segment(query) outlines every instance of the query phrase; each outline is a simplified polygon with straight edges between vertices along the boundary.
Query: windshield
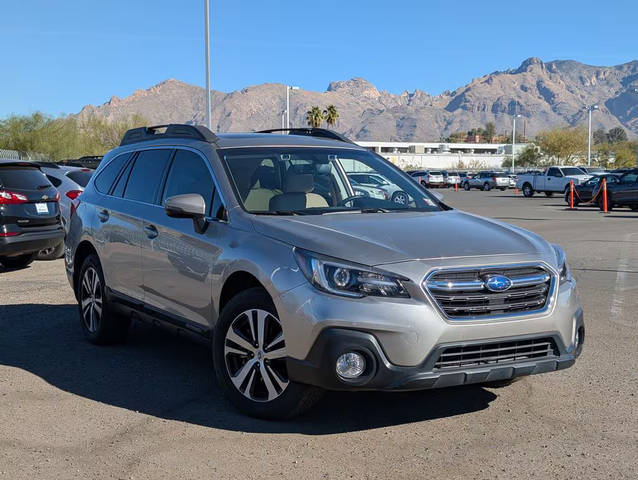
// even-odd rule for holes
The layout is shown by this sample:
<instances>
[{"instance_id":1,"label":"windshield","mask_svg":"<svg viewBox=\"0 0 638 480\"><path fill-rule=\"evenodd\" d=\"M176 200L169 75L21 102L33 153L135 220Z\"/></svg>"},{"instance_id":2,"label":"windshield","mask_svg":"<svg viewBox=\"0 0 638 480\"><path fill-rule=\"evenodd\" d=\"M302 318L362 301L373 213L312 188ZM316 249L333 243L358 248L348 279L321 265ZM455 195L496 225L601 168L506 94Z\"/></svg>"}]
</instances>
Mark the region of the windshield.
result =
<instances>
[{"instance_id":1,"label":"windshield","mask_svg":"<svg viewBox=\"0 0 638 480\"><path fill-rule=\"evenodd\" d=\"M566 168L562 168L563 175L567 176L572 175L583 175L584 172L578 168L574 167L568 167Z\"/></svg>"},{"instance_id":2,"label":"windshield","mask_svg":"<svg viewBox=\"0 0 638 480\"><path fill-rule=\"evenodd\" d=\"M239 201L248 212L262 214L322 214L352 211L360 212L421 211L435 211L441 209L437 200L409 177L370 152L350 149L283 147L224 149L217 151L225 164ZM364 195L360 186L373 186L384 185L383 189L387 194L380 198ZM359 184L357 190L352 189L354 184Z\"/></svg>"}]
</instances>

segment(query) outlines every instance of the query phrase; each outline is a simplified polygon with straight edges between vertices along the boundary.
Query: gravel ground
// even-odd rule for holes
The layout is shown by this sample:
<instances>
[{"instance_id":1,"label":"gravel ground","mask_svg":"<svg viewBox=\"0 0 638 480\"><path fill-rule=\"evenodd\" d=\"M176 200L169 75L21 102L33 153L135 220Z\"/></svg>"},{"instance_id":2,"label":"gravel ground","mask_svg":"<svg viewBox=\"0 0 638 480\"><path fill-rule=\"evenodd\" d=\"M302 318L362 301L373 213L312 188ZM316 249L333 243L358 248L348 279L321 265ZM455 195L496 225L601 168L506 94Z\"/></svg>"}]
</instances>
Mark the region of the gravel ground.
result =
<instances>
[{"instance_id":1,"label":"gravel ground","mask_svg":"<svg viewBox=\"0 0 638 480\"><path fill-rule=\"evenodd\" d=\"M330 393L310 414L286 423L266 422L243 417L222 400L213 379L208 349L185 339L136 324L127 345L95 348L82 339L74 298L66 280L62 261L38 262L21 271L0 271L0 479L114 478L119 479L170 478L291 478L318 479L369 478L638 479L638 213L620 210L606 216L594 209L567 212L561 198L517 198L510 192L445 192L446 201L456 207L519 225L563 245L580 286L587 327L586 350L572 369L526 378L504 389L469 387L410 393Z\"/></svg>"}]
</instances>

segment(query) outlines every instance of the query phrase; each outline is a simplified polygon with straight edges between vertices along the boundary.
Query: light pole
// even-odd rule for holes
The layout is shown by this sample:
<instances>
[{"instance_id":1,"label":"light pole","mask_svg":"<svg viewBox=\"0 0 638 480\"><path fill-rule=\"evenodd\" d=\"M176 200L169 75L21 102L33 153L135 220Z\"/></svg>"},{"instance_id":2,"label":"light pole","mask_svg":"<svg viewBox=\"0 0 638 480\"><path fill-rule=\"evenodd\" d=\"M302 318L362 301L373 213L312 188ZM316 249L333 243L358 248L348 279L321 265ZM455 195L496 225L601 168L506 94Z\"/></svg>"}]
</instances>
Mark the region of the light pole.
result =
<instances>
[{"instance_id":1,"label":"light pole","mask_svg":"<svg viewBox=\"0 0 638 480\"><path fill-rule=\"evenodd\" d=\"M206 79L206 125L208 129L211 129L211 110L210 87L210 43L209 20L209 0L204 0L205 32L205 57Z\"/></svg>"},{"instance_id":2,"label":"light pole","mask_svg":"<svg viewBox=\"0 0 638 480\"><path fill-rule=\"evenodd\" d=\"M512 172L515 172L515 153L516 133L516 118L520 118L522 116L519 114L515 114L513 117L513 123L512 144Z\"/></svg>"},{"instance_id":3,"label":"light pole","mask_svg":"<svg viewBox=\"0 0 638 480\"><path fill-rule=\"evenodd\" d=\"M591 166L591 121L592 111L598 109L598 105L591 105L587 107L585 107L588 112L588 141L587 156L588 166Z\"/></svg>"},{"instance_id":4,"label":"light pole","mask_svg":"<svg viewBox=\"0 0 638 480\"><path fill-rule=\"evenodd\" d=\"M286 128L290 128L290 90L298 90L301 88L297 86L294 86L286 85Z\"/></svg>"}]
</instances>

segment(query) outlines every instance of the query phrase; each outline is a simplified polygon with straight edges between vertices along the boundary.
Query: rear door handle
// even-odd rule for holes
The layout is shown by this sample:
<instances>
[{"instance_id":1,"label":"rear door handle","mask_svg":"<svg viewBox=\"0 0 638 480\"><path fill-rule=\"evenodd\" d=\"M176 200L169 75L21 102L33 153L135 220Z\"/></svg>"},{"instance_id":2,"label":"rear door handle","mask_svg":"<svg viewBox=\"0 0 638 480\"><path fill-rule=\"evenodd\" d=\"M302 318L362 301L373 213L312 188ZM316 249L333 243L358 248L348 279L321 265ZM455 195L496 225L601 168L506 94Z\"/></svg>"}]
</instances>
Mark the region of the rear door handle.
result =
<instances>
[{"instance_id":1,"label":"rear door handle","mask_svg":"<svg viewBox=\"0 0 638 480\"><path fill-rule=\"evenodd\" d=\"M157 228L153 225L145 225L144 230L146 235L149 239L153 239L157 237L158 236L158 232Z\"/></svg>"},{"instance_id":2,"label":"rear door handle","mask_svg":"<svg viewBox=\"0 0 638 480\"><path fill-rule=\"evenodd\" d=\"M108 210L104 209L102 209L97 214L100 221L101 222L103 223L109 220L109 214Z\"/></svg>"}]
</instances>

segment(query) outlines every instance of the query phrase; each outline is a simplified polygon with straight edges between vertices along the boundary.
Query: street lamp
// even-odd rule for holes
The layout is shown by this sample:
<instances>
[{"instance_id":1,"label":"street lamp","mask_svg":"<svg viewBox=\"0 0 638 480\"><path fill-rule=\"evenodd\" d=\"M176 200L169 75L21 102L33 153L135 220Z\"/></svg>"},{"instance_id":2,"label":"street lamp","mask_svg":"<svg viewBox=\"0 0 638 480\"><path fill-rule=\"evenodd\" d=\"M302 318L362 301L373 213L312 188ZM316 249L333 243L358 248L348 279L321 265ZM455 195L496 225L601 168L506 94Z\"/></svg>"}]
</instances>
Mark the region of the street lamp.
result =
<instances>
[{"instance_id":1,"label":"street lamp","mask_svg":"<svg viewBox=\"0 0 638 480\"><path fill-rule=\"evenodd\" d=\"M515 114L513 117L513 123L512 144L512 172L516 171L515 170L515 157L516 129L516 118L520 118L522 114Z\"/></svg>"},{"instance_id":2,"label":"street lamp","mask_svg":"<svg viewBox=\"0 0 638 480\"><path fill-rule=\"evenodd\" d=\"M211 129L211 110L210 87L210 43L209 20L209 0L204 0L205 32L205 57L206 79L206 118L206 125L208 129Z\"/></svg>"},{"instance_id":3,"label":"street lamp","mask_svg":"<svg viewBox=\"0 0 638 480\"><path fill-rule=\"evenodd\" d=\"M290 128L290 90L298 90L301 88L298 86L294 86L286 85L286 128Z\"/></svg>"},{"instance_id":4,"label":"street lamp","mask_svg":"<svg viewBox=\"0 0 638 480\"><path fill-rule=\"evenodd\" d=\"M598 105L591 105L584 108L588 111L588 145L587 156L588 166L591 166L591 119L592 111L599 109Z\"/></svg>"}]
</instances>

